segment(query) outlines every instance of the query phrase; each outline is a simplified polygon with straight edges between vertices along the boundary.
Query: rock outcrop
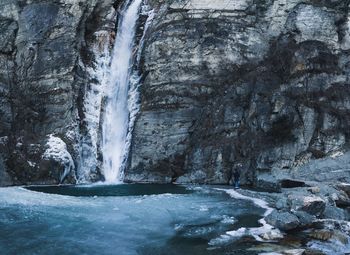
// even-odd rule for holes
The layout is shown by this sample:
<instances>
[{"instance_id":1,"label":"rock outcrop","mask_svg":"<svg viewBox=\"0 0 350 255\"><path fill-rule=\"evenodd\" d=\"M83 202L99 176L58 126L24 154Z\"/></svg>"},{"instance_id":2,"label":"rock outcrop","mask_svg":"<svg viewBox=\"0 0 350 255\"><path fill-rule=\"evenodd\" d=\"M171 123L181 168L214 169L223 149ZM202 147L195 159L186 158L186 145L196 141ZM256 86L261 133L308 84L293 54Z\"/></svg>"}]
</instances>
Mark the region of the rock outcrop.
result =
<instances>
[{"instance_id":1,"label":"rock outcrop","mask_svg":"<svg viewBox=\"0 0 350 255\"><path fill-rule=\"evenodd\" d=\"M84 134L84 108L83 103L85 91L91 86L88 69L94 65L93 45L98 44L99 32L105 32L109 34L113 31L115 24L115 11L113 7L114 0L100 1L79 1L67 0L43 1L2 0L0 4L0 62L2 67L0 71L0 185L38 183L58 183L67 171L67 182L75 182L75 173L79 166L80 153L79 144L81 139L80 134ZM50 151L50 135L54 136L64 150L64 158L58 157L56 152L51 155L44 153ZM113 41L112 34L107 39Z\"/></svg>"},{"instance_id":2,"label":"rock outcrop","mask_svg":"<svg viewBox=\"0 0 350 255\"><path fill-rule=\"evenodd\" d=\"M245 164L244 183L254 183L264 188L278 184L277 180L292 176L311 180L323 175L324 179L349 182L350 177L346 159L336 161L348 149L350 116L349 61L350 40L349 1L287 1L283 0L259 1L249 0L227 1L178 0L172 1L154 1L150 3L156 11L156 15L146 39L142 57L142 71L145 76L141 91L142 98L141 111L136 121L129 163L125 178L130 181L146 181L192 183L230 183L232 164L240 161ZM338 163L334 173L330 174L323 161L332 158Z\"/></svg>"},{"instance_id":3,"label":"rock outcrop","mask_svg":"<svg viewBox=\"0 0 350 255\"><path fill-rule=\"evenodd\" d=\"M242 175L242 182L272 189L280 189L280 181L287 179L318 181L335 180L350 183L349 161L350 91L349 87L350 61L350 27L349 0L318 1L312 0L215 0L146 0L155 13L144 38L139 71L142 83L140 88L141 102L140 111L136 119L128 163L125 173L125 181L198 183L230 183L232 165L241 161L246 169ZM124 1L22 0L2 0L0 4L0 91L0 185L37 183L86 182L102 179L99 167L101 156L99 150L100 118L103 107L102 81L96 77L96 69L108 63L108 54L113 43L117 7ZM45 154L50 150L49 138L53 137L66 149L63 158ZM145 16L141 18L138 34L142 33Z\"/></svg>"},{"instance_id":4,"label":"rock outcrop","mask_svg":"<svg viewBox=\"0 0 350 255\"><path fill-rule=\"evenodd\" d=\"M280 193L266 192L259 192L248 190L240 190L239 193L252 197L262 199L269 202L269 206L275 208L268 212L264 219L267 223L274 227L271 231L276 231L281 230L280 235L276 238L285 240L280 243L282 246L278 254L291 254L285 251L291 248L297 248L306 251L298 254L330 254L335 251L341 254L346 254L349 249L349 236L350 232L349 223L350 215L348 209L339 207L337 201L340 197L347 198L347 194L343 192L344 184L338 185L331 185L318 182L306 182L307 187L282 188ZM266 234L266 240L273 240L269 230Z\"/></svg>"}]
</instances>

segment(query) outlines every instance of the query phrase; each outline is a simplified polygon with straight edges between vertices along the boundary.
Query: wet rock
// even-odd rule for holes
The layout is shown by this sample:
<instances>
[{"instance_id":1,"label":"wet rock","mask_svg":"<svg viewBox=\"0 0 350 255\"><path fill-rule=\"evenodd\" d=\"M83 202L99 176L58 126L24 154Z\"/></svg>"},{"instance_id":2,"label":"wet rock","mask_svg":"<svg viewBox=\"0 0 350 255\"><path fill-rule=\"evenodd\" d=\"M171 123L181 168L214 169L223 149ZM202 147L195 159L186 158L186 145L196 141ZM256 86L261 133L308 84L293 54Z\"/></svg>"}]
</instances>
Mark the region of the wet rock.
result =
<instances>
[{"instance_id":1,"label":"wet rock","mask_svg":"<svg viewBox=\"0 0 350 255\"><path fill-rule=\"evenodd\" d=\"M279 180L278 180L269 174L268 176L264 174L261 175L260 174L255 183L255 185L256 187L264 191L279 192L281 191L281 186Z\"/></svg>"},{"instance_id":2,"label":"wet rock","mask_svg":"<svg viewBox=\"0 0 350 255\"><path fill-rule=\"evenodd\" d=\"M339 231L335 231L333 234L333 238L332 236L333 239L338 241L344 245L347 245L349 242L349 236Z\"/></svg>"},{"instance_id":3,"label":"wet rock","mask_svg":"<svg viewBox=\"0 0 350 255\"><path fill-rule=\"evenodd\" d=\"M348 216L346 212L343 209L335 207L336 206L326 205L325 209L321 216L326 219L344 220L348 220Z\"/></svg>"},{"instance_id":4,"label":"wet rock","mask_svg":"<svg viewBox=\"0 0 350 255\"><path fill-rule=\"evenodd\" d=\"M300 222L297 216L293 215L292 213L286 212L280 212L276 210L275 210L270 214L266 217L267 224L268 223L281 230L286 231L294 229L300 226Z\"/></svg>"},{"instance_id":5,"label":"wet rock","mask_svg":"<svg viewBox=\"0 0 350 255\"><path fill-rule=\"evenodd\" d=\"M273 230L267 232L261 235L261 239L262 238L266 240L274 240L281 239L285 236L277 229L273 229Z\"/></svg>"},{"instance_id":6,"label":"wet rock","mask_svg":"<svg viewBox=\"0 0 350 255\"><path fill-rule=\"evenodd\" d=\"M312 188L308 188L308 191L314 194L316 194L320 193L320 188L318 187L310 187Z\"/></svg>"},{"instance_id":7,"label":"wet rock","mask_svg":"<svg viewBox=\"0 0 350 255\"><path fill-rule=\"evenodd\" d=\"M340 190L344 191L349 197L350 195L350 184L348 183L339 183L341 184L337 184L336 187Z\"/></svg>"},{"instance_id":8,"label":"wet rock","mask_svg":"<svg viewBox=\"0 0 350 255\"><path fill-rule=\"evenodd\" d=\"M310 233L313 237L313 238L321 240L327 240L336 243L344 245L348 245L349 242L350 226L348 221L325 219L326 220L321 220L315 221L313 225L313 229Z\"/></svg>"},{"instance_id":9,"label":"wet rock","mask_svg":"<svg viewBox=\"0 0 350 255\"><path fill-rule=\"evenodd\" d=\"M310 215L310 214L304 211L296 211L292 213L296 216L297 216L300 222L300 226L303 227L307 227L311 225L313 225L312 224L316 218L314 215Z\"/></svg>"},{"instance_id":10,"label":"wet rock","mask_svg":"<svg viewBox=\"0 0 350 255\"><path fill-rule=\"evenodd\" d=\"M320 240L326 241L330 240L333 236L333 232L329 230L319 230L312 232L310 234L309 233L310 237Z\"/></svg>"},{"instance_id":11,"label":"wet rock","mask_svg":"<svg viewBox=\"0 0 350 255\"><path fill-rule=\"evenodd\" d=\"M259 255L300 255L304 254L304 249L289 249L291 250L286 250L278 252L271 252L259 253Z\"/></svg>"},{"instance_id":12,"label":"wet rock","mask_svg":"<svg viewBox=\"0 0 350 255\"><path fill-rule=\"evenodd\" d=\"M350 207L350 200L347 194L343 191L341 190L339 191L335 190L337 191L331 194L330 193L329 200L332 201L333 205L338 207L346 209L344 208Z\"/></svg>"},{"instance_id":13,"label":"wet rock","mask_svg":"<svg viewBox=\"0 0 350 255\"><path fill-rule=\"evenodd\" d=\"M304 187L306 186L305 182L297 180L288 179L284 179L280 181L280 184L282 188L289 188Z\"/></svg>"},{"instance_id":14,"label":"wet rock","mask_svg":"<svg viewBox=\"0 0 350 255\"><path fill-rule=\"evenodd\" d=\"M304 251L306 250L302 249L289 249L291 250L286 250L282 252L282 254L287 255L300 255L304 254Z\"/></svg>"},{"instance_id":15,"label":"wet rock","mask_svg":"<svg viewBox=\"0 0 350 255\"><path fill-rule=\"evenodd\" d=\"M309 236L315 239L321 240L324 241L328 241L332 239L338 241L344 245L348 244L349 242L349 237L345 234L340 231L336 230L317 230L310 233Z\"/></svg>"},{"instance_id":16,"label":"wet rock","mask_svg":"<svg viewBox=\"0 0 350 255\"><path fill-rule=\"evenodd\" d=\"M321 197L315 196L292 195L291 195L288 196L289 205L290 204L292 209L295 210L304 211L312 215L316 215L317 216L321 215L325 208L326 203L325 202Z\"/></svg>"},{"instance_id":17,"label":"wet rock","mask_svg":"<svg viewBox=\"0 0 350 255\"><path fill-rule=\"evenodd\" d=\"M308 248L306 249L305 250L303 255L326 255L325 253L319 250L315 249Z\"/></svg>"},{"instance_id":18,"label":"wet rock","mask_svg":"<svg viewBox=\"0 0 350 255\"><path fill-rule=\"evenodd\" d=\"M288 202L287 198L283 197L279 199L278 199L275 204L276 209L280 210L288 208Z\"/></svg>"}]
</instances>

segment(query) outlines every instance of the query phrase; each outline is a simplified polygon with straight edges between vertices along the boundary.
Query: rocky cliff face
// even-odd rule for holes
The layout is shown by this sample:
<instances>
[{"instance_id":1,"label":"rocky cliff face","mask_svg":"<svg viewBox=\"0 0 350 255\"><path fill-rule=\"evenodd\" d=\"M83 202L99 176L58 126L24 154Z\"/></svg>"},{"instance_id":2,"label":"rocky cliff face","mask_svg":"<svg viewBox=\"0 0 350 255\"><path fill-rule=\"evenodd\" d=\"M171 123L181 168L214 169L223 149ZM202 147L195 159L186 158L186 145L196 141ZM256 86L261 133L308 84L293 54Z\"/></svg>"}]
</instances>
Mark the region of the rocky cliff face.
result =
<instances>
[{"instance_id":1,"label":"rocky cliff face","mask_svg":"<svg viewBox=\"0 0 350 255\"><path fill-rule=\"evenodd\" d=\"M269 0L265 1L245 0L230 1L176 0L172 1L152 1L156 16L144 47L142 71L146 77L142 86L142 106L135 127L129 168L126 173L126 180L141 181L219 183L228 183L231 177L230 170L234 163L240 161L245 164L245 180L250 183L254 182L263 186L274 185L274 180L292 175L296 178L315 178L320 175L327 179L349 180L348 155L342 156L334 169L318 158L339 157L347 150L349 143L350 105L349 69L350 31L349 1L333 1Z\"/></svg>"},{"instance_id":2,"label":"rocky cliff face","mask_svg":"<svg viewBox=\"0 0 350 255\"><path fill-rule=\"evenodd\" d=\"M141 108L136 120L128 165L125 174L125 181L227 183L231 180L231 167L239 161L245 164L244 181L266 187L281 178L334 179L349 181L348 165L350 158L348 153L350 114L350 54L350 0L323 1L319 0L216 0L148 0L155 15L146 34L141 57ZM106 59L111 48L116 16L114 8L121 1L27 0L1 0L0 6L0 95L0 185L31 183L75 182L77 172L83 181L100 180L98 143L103 83L95 77L98 68L109 63ZM88 161L86 155L94 155Z\"/></svg>"},{"instance_id":3,"label":"rocky cliff face","mask_svg":"<svg viewBox=\"0 0 350 255\"><path fill-rule=\"evenodd\" d=\"M112 6L115 1L89 1L59 0L51 1L1 0L0 5L0 62L2 67L0 73L0 185L31 183L56 183L65 179L69 182L75 182L75 172L78 167L80 154L79 145L81 139L80 134L85 134L84 99L86 92L93 83L91 75L87 70L95 65L96 46L102 40L112 40L110 33L115 27L115 12Z\"/></svg>"}]
</instances>

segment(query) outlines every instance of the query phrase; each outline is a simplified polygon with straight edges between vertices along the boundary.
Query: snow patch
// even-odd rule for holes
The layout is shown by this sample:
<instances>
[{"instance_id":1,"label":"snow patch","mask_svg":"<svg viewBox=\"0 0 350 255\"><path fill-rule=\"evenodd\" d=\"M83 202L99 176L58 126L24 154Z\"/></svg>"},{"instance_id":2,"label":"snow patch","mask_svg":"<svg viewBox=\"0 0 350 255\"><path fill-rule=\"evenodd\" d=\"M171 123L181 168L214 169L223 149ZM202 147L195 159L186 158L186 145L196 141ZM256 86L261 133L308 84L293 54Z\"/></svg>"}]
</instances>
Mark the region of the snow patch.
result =
<instances>
[{"instance_id":1,"label":"snow patch","mask_svg":"<svg viewBox=\"0 0 350 255\"><path fill-rule=\"evenodd\" d=\"M334 152L329 156L334 159L335 159L339 157L344 155L344 152L342 151L336 151Z\"/></svg>"},{"instance_id":2,"label":"snow patch","mask_svg":"<svg viewBox=\"0 0 350 255\"><path fill-rule=\"evenodd\" d=\"M31 161L27 161L28 165L31 167L35 167L36 165L37 164Z\"/></svg>"},{"instance_id":3,"label":"snow patch","mask_svg":"<svg viewBox=\"0 0 350 255\"><path fill-rule=\"evenodd\" d=\"M241 194L234 190L218 189L216 190L224 191L229 194L232 198L252 201L254 204L266 210L263 218L258 221L263 226L254 228L245 228L243 227L233 231L229 231L217 238L213 239L209 242L209 245L218 245L226 243L230 241L241 237L247 235L254 237L258 241L265 241L271 239L271 238L276 239L282 238L283 234L277 229L267 223L264 218L272 212L273 208L269 207L267 202L263 200L251 197L245 196Z\"/></svg>"},{"instance_id":4,"label":"snow patch","mask_svg":"<svg viewBox=\"0 0 350 255\"><path fill-rule=\"evenodd\" d=\"M64 171L60 178L60 182L62 182L67 175L73 170L75 169L74 161L73 161L72 157L68 151L67 146L63 140L51 134L48 139L47 144L48 147L44 153L42 157L43 159L48 160L53 160L60 163L64 167Z\"/></svg>"},{"instance_id":5,"label":"snow patch","mask_svg":"<svg viewBox=\"0 0 350 255\"><path fill-rule=\"evenodd\" d=\"M267 202L261 199L245 196L232 189L230 190L220 189L216 189L219 190L224 191L229 194L232 198L239 199L247 200L251 201L256 205L264 209L266 209L266 213L265 211L264 216L265 217L270 214L273 210L273 208L269 207Z\"/></svg>"}]
</instances>

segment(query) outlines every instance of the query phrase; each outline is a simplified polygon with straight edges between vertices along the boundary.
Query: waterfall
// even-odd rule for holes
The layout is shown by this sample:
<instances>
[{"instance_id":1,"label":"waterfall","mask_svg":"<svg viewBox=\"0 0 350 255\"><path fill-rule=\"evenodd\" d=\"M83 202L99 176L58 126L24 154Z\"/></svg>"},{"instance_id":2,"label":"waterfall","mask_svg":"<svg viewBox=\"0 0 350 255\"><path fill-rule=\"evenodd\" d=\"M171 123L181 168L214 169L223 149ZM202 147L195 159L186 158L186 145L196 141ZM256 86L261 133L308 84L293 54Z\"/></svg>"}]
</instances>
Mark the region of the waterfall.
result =
<instances>
[{"instance_id":1,"label":"waterfall","mask_svg":"<svg viewBox=\"0 0 350 255\"><path fill-rule=\"evenodd\" d=\"M130 113L128 107L128 94L132 71L133 61L135 59L134 52L134 47L136 31L136 25L138 20L140 8L142 0L134 0L126 4L122 11L122 15L119 20L117 34L113 51L110 73L110 77L106 92L106 103L102 128L102 143L101 145L103 157L103 162L102 171L106 182L115 183L121 181L121 174L128 148L127 144L127 140L129 125L129 117Z\"/></svg>"}]
</instances>

